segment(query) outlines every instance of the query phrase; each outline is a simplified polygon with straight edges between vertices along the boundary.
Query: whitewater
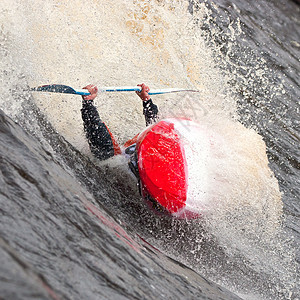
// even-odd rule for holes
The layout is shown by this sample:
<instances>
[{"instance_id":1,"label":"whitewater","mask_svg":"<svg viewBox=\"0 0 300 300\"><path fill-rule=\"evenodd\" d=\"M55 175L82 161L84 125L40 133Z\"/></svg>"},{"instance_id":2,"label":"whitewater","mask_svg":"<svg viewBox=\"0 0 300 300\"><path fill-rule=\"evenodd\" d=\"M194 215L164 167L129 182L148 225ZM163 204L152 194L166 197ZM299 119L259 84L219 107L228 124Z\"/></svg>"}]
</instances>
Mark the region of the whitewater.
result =
<instances>
[{"instance_id":1,"label":"whitewater","mask_svg":"<svg viewBox=\"0 0 300 300\"><path fill-rule=\"evenodd\" d=\"M2 0L0 4L1 110L0 213L1 274L0 297L8 299L182 299L299 299L299 285L298 281L300 228L299 222L299 5L292 1L261 1L254 4L237 1L161 1L157 0L143 1L75 1L16 1L13 6L9 0ZM84 134L80 112L81 100L80 96L30 92L29 87L54 83L80 88L90 83L100 86L132 86L144 82L152 88L168 88L175 87L199 90L199 93L176 93L151 97L160 108L160 118L183 117L199 122L218 142L205 181L215 178L209 192L213 197L209 211L202 219L187 221L154 214L144 203L122 157L116 157L100 163L91 155ZM101 116L121 144L145 129L141 103L135 93L121 93L100 93L95 102ZM203 173L202 163L198 161L193 166L192 180L201 188ZM197 148L202 142L196 141Z\"/></svg>"}]
</instances>

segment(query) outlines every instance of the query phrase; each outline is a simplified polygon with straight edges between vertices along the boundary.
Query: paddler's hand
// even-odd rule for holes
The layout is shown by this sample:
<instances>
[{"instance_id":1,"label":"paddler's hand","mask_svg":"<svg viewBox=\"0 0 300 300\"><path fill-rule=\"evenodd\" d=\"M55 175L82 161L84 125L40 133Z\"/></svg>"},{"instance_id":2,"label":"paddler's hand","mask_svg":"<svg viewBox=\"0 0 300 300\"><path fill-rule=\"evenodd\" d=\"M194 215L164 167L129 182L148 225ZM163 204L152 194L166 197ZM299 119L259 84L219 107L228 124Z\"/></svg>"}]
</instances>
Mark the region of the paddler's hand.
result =
<instances>
[{"instance_id":1,"label":"paddler's hand","mask_svg":"<svg viewBox=\"0 0 300 300\"><path fill-rule=\"evenodd\" d=\"M94 100L97 96L98 90L97 86L91 84L84 87L83 88L83 89L87 89L90 94L91 95L88 95L82 96L82 99L86 101L87 101L91 100L90 101Z\"/></svg>"},{"instance_id":2,"label":"paddler's hand","mask_svg":"<svg viewBox=\"0 0 300 300\"><path fill-rule=\"evenodd\" d=\"M139 86L143 89L139 92L136 92L138 96L143 100L141 101L146 101L150 100L150 97L148 93L150 90L150 88L143 83L141 84L136 85Z\"/></svg>"}]
</instances>

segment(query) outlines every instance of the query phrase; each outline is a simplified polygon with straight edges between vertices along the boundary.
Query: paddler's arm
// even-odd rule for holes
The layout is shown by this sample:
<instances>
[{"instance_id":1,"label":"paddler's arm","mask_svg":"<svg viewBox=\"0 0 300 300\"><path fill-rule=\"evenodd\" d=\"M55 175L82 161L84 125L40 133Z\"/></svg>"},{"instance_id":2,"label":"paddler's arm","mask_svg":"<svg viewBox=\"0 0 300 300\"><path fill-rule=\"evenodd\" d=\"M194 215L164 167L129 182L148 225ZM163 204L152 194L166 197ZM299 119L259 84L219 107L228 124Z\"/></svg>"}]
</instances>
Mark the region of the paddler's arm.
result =
<instances>
[{"instance_id":1,"label":"paddler's arm","mask_svg":"<svg viewBox=\"0 0 300 300\"><path fill-rule=\"evenodd\" d=\"M144 83L142 84L138 84L139 87L140 85L142 89L141 92L136 92L138 96L142 99L143 103L143 113L145 117L146 125L147 126L156 122L158 118L158 107L152 101L149 94L148 93L150 90L148 86L147 87Z\"/></svg>"},{"instance_id":2,"label":"paddler's arm","mask_svg":"<svg viewBox=\"0 0 300 300\"><path fill-rule=\"evenodd\" d=\"M96 98L98 90L96 86L90 85L83 88L86 89L91 93L87 96L83 96L81 113L84 124L84 129L91 151L98 159L103 160L113 156L114 154L114 147L112 139L110 134L105 124L101 119L96 108L93 104L93 100Z\"/></svg>"}]
</instances>

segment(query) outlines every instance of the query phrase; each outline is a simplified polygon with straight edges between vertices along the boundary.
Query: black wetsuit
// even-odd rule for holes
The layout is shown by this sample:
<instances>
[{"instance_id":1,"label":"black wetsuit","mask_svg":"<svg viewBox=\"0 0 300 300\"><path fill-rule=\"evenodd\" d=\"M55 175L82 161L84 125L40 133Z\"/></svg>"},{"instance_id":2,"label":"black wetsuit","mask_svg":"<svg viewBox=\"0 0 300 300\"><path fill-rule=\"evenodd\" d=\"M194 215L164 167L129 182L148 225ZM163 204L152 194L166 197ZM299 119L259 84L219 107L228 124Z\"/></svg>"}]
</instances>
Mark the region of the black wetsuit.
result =
<instances>
[{"instance_id":1,"label":"black wetsuit","mask_svg":"<svg viewBox=\"0 0 300 300\"><path fill-rule=\"evenodd\" d=\"M91 151L95 157L101 160L107 159L115 155L114 143L111 135L105 123L101 120L97 110L95 106L93 105L93 101L89 100L90 101L83 100L81 109L82 117L84 124L84 129ZM150 100L143 102L143 112L147 126L157 121L158 107Z\"/></svg>"},{"instance_id":2,"label":"black wetsuit","mask_svg":"<svg viewBox=\"0 0 300 300\"><path fill-rule=\"evenodd\" d=\"M83 100L83 106L81 110L84 123L84 129L91 151L95 157L101 160L107 159L115 155L114 143L111 134L105 124L100 118L97 110L92 101ZM145 190L140 181L138 166L138 159L135 144L134 144L126 148L125 152L129 157L128 165L131 170L138 180L138 188L140 193L148 204L156 213L169 215L170 213L161 205ZM158 107L150 100L143 102L143 113L145 117L146 126L156 122L158 118Z\"/></svg>"}]
</instances>

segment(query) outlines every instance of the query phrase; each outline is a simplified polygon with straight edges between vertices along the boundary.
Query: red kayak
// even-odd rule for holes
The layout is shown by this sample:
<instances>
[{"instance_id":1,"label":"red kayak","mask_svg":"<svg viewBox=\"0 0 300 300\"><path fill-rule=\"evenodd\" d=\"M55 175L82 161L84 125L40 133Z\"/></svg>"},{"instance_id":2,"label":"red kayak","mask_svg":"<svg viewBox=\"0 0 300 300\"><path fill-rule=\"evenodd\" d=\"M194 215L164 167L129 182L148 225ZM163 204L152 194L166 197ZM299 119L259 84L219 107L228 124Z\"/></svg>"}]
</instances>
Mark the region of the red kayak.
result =
<instances>
[{"instance_id":1,"label":"red kayak","mask_svg":"<svg viewBox=\"0 0 300 300\"><path fill-rule=\"evenodd\" d=\"M211 150L214 138L209 133L204 126L192 121L183 119L165 119L147 128L139 135L137 140L138 162L138 167L143 190L144 190L162 206L173 215L180 218L196 218L201 216L207 209L207 196L208 174L207 170L211 159Z\"/></svg>"}]
</instances>

